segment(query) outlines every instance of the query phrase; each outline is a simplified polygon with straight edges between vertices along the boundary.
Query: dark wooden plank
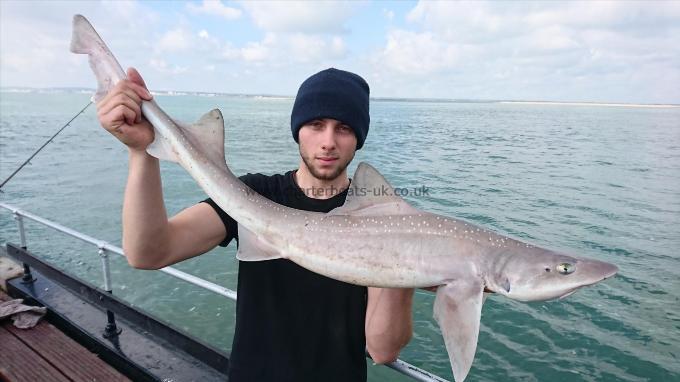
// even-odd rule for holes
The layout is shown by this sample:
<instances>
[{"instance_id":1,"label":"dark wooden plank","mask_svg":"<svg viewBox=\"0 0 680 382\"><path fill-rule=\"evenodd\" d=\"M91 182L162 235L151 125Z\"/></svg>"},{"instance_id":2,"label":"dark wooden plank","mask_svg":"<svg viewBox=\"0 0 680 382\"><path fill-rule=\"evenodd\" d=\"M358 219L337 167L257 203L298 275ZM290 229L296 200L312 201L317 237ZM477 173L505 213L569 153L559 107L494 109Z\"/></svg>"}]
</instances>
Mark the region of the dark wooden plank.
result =
<instances>
[{"instance_id":1,"label":"dark wooden plank","mask_svg":"<svg viewBox=\"0 0 680 382\"><path fill-rule=\"evenodd\" d=\"M57 329L46 321L41 321L38 325L28 330L18 329L12 326L6 329L41 356L62 373L75 382L89 382L94 381L129 382L130 380L105 362Z\"/></svg>"},{"instance_id":2,"label":"dark wooden plank","mask_svg":"<svg viewBox=\"0 0 680 382\"><path fill-rule=\"evenodd\" d=\"M7 330L5 326L0 327L0 360L0 368L2 376L13 382L26 382L45 381L66 382L70 382L63 374L53 367L44 359L23 343Z\"/></svg>"},{"instance_id":3,"label":"dark wooden plank","mask_svg":"<svg viewBox=\"0 0 680 382\"><path fill-rule=\"evenodd\" d=\"M24 368L28 365L28 369L42 368L43 363L49 368L43 372L49 373L57 373L74 382L111 381L126 382L130 380L126 377L50 324L42 320L36 327L26 330L16 329L8 319L3 326L3 336L0 341L3 345L0 349L0 353L10 351L9 344L23 347L22 354L32 354L32 358L20 358L24 360L39 358L42 362L35 364L23 363L19 365ZM12 368L5 367L2 354L0 354L0 371L11 381L19 381L31 374L23 375L29 371L16 371ZM0 290L0 301L10 300L12 298ZM32 372L42 373L41 370L32 370ZM42 379L25 379L35 381ZM12 362L18 362L13 357ZM8 336L14 337L12 341ZM8 341L6 346L5 337Z\"/></svg>"}]
</instances>

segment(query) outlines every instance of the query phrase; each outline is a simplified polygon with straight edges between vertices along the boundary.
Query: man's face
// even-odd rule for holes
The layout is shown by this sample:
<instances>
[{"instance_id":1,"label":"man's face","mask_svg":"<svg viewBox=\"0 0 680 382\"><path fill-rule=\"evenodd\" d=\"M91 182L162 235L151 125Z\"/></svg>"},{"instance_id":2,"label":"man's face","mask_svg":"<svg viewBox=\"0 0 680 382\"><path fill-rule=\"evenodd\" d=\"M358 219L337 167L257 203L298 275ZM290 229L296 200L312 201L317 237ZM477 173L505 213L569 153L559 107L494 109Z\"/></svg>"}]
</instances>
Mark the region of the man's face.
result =
<instances>
[{"instance_id":1,"label":"man's face","mask_svg":"<svg viewBox=\"0 0 680 382\"><path fill-rule=\"evenodd\" d=\"M298 137L300 154L309 171L315 178L323 180L333 180L341 175L353 158L356 150L357 140L353 131L348 125L333 119L316 119L306 123L300 128Z\"/></svg>"}]
</instances>

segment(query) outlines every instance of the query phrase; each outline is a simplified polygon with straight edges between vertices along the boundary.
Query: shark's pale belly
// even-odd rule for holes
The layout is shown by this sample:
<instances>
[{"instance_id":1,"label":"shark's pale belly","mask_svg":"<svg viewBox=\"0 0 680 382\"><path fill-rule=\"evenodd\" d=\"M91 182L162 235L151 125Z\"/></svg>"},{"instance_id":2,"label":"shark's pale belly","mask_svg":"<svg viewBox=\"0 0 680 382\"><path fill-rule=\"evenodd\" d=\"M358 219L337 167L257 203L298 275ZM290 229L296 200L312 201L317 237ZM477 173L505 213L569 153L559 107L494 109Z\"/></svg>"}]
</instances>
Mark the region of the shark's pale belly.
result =
<instances>
[{"instance_id":1,"label":"shark's pale belly","mask_svg":"<svg viewBox=\"0 0 680 382\"><path fill-rule=\"evenodd\" d=\"M395 240L394 235L379 236L364 234L345 235L337 234L322 235L297 242L289 242L286 257L303 267L320 274L349 283L367 286L407 288L439 285L452 277L452 273L447 271L447 265L456 260L430 251L435 242L426 243L421 239L415 237L411 240Z\"/></svg>"}]
</instances>

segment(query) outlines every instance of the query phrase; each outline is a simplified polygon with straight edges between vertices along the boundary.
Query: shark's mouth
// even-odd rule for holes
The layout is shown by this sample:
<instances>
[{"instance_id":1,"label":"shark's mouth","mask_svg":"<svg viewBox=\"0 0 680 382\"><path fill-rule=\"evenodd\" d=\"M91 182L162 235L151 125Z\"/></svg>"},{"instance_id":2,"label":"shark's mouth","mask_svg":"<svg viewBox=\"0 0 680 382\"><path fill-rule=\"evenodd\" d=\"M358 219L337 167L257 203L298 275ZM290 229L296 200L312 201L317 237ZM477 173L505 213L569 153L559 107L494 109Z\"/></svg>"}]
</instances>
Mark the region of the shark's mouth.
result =
<instances>
[{"instance_id":1,"label":"shark's mouth","mask_svg":"<svg viewBox=\"0 0 680 382\"><path fill-rule=\"evenodd\" d=\"M605 275L600 279L594 280L591 282L586 284L582 284L574 288L569 290L557 298L561 300L573 294L579 289L583 287L595 284L600 282L615 275L617 273L618 269L616 269L611 272Z\"/></svg>"},{"instance_id":2,"label":"shark's mouth","mask_svg":"<svg viewBox=\"0 0 680 382\"><path fill-rule=\"evenodd\" d=\"M575 293L579 288L575 288L567 292L559 297L557 298L561 300Z\"/></svg>"}]
</instances>

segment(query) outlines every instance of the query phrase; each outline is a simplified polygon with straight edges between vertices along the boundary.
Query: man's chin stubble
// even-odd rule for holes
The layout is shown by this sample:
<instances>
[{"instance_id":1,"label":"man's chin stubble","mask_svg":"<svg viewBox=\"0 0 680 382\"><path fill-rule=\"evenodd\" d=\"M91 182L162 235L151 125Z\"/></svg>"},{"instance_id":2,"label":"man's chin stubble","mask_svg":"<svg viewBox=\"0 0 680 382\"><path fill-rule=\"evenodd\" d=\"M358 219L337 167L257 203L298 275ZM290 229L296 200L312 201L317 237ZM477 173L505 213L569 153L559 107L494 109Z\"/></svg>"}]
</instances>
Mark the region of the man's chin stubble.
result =
<instances>
[{"instance_id":1,"label":"man's chin stubble","mask_svg":"<svg viewBox=\"0 0 680 382\"><path fill-rule=\"evenodd\" d=\"M346 163L342 166L337 167L333 172L329 173L322 173L311 163L309 161L305 156L302 156L302 159L312 175L313 176L318 179L326 181L332 181L338 178L343 172L347 167L351 161L351 160Z\"/></svg>"}]
</instances>

